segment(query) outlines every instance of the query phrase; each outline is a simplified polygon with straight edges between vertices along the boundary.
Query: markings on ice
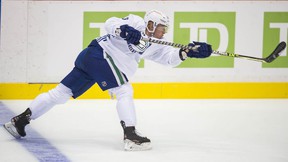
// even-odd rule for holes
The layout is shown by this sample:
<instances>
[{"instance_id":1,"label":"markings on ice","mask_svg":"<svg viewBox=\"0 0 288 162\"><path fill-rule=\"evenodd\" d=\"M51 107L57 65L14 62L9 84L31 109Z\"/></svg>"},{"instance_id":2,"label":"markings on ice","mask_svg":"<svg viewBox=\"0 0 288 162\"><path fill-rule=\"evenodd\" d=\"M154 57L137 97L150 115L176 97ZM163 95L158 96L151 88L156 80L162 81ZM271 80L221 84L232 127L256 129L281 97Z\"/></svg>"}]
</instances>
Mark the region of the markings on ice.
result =
<instances>
[{"instance_id":1,"label":"markings on ice","mask_svg":"<svg viewBox=\"0 0 288 162\"><path fill-rule=\"evenodd\" d=\"M61 161L71 161L55 147L47 140L36 131L33 129L28 125L26 128L27 136L23 138L17 139L16 139L11 135L8 133L3 126L6 122L9 122L12 117L16 115L7 107L0 101L0 123L1 127L2 127L0 132L2 132L1 135L5 136L4 140L9 141L14 140L12 141L16 141L19 143L29 152L34 156L40 161L56 161L54 160ZM9 134L12 137L8 137ZM4 131L6 131L6 135L4 132Z\"/></svg>"}]
</instances>

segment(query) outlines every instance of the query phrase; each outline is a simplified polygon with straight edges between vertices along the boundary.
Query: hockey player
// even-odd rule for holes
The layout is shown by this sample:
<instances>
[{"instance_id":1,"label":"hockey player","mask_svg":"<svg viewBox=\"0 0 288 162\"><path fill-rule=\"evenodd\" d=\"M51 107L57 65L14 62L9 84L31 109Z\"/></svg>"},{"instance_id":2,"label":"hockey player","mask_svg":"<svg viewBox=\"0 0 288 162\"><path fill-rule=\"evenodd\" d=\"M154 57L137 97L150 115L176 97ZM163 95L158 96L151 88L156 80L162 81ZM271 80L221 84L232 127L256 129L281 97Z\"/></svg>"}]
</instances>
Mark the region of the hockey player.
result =
<instances>
[{"instance_id":1,"label":"hockey player","mask_svg":"<svg viewBox=\"0 0 288 162\"><path fill-rule=\"evenodd\" d=\"M133 100L133 90L131 85L128 80L136 71L140 58L151 60L164 65L174 67L178 65L189 57L192 58L205 58L210 56L212 52L211 45L205 43L197 42L190 43L189 46L201 45L197 51L179 49L168 46L156 44L152 44L142 41L140 37L152 37L155 39L164 39L164 34L168 32L169 22L169 18L159 11L154 10L146 13L144 19L138 16L131 14L124 18L111 17L105 23L105 28L108 35L101 36L93 40L78 56L75 62L75 66L71 72L64 78L56 88L50 90L49 92L38 95L24 112L19 115L12 118L10 122L6 123L4 126L8 132L17 138L26 136L25 126L30 123L31 119L36 119L50 110L53 106L67 102L71 97L76 98L81 95L96 83L100 86L103 91L107 90L117 98L117 103L116 107L121 125L124 131L124 150L146 150L151 149L151 143L149 138L140 136L135 130L136 120L135 108Z\"/></svg>"}]
</instances>

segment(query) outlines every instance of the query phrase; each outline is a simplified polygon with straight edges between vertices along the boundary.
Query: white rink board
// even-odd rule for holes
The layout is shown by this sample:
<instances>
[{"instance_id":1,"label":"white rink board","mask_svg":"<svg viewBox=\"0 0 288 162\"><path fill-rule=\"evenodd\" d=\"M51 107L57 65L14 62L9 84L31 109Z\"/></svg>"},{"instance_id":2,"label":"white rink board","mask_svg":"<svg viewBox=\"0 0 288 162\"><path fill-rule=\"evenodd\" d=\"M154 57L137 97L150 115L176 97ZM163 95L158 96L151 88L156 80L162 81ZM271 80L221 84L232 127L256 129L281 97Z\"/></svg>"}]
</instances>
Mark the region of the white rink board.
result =
<instances>
[{"instance_id":1,"label":"white rink board","mask_svg":"<svg viewBox=\"0 0 288 162\"><path fill-rule=\"evenodd\" d=\"M83 13L86 11L136 11L143 12L154 9L160 10L167 14L170 18L171 22L170 32L166 36L169 40L173 40L174 11L182 11L193 12L236 12L235 47L235 52L262 58L263 34L263 16L264 12L275 12L279 11L284 12L288 12L288 2L251 2L247 1L243 2L223 2L193 2L189 1L181 2L147 2L143 1L127 2L94 2L88 1L84 2L44 1L31 1L27 3L27 17L23 20L19 20L23 28L27 27L28 34L22 37L24 41L12 47L16 49L3 48L1 52L5 55L1 61L2 73L1 82L59 82L73 67L75 58L82 49L83 39ZM262 64L257 62L240 59L234 59L234 68L170 68L147 61L145 63L145 68L139 69L134 77L129 79L133 82L235 82L288 82L288 68L262 68ZM4 14L3 25L12 25L8 18L4 19L6 15L19 13L6 9ZM10 39L13 35L3 34L1 41L7 44L14 42ZM8 57L13 57L16 63L13 67L9 61ZM22 50L21 57L18 58L16 53ZM13 33L10 29L4 28L9 33ZM13 2L4 2L4 5L9 6L8 4ZM18 73L21 77L15 78Z\"/></svg>"}]
</instances>

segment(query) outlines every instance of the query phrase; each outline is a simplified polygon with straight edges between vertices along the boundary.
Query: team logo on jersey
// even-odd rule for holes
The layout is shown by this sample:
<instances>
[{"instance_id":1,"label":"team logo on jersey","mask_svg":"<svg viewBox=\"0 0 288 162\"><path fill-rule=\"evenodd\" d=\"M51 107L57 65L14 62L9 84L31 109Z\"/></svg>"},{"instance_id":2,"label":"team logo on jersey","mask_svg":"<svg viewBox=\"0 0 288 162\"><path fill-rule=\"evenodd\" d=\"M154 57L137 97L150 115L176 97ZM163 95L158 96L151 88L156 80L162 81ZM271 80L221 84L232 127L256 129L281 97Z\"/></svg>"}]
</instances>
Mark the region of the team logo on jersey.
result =
<instances>
[{"instance_id":1,"label":"team logo on jersey","mask_svg":"<svg viewBox=\"0 0 288 162\"><path fill-rule=\"evenodd\" d=\"M101 84L104 88L105 87L107 86L107 82L106 81L102 81Z\"/></svg>"},{"instance_id":2,"label":"team logo on jersey","mask_svg":"<svg viewBox=\"0 0 288 162\"><path fill-rule=\"evenodd\" d=\"M144 53L147 48L151 46L151 42L150 44L149 42L140 40L139 42L140 43L136 45L128 43L128 47L131 52L134 53L139 53L141 55Z\"/></svg>"}]
</instances>

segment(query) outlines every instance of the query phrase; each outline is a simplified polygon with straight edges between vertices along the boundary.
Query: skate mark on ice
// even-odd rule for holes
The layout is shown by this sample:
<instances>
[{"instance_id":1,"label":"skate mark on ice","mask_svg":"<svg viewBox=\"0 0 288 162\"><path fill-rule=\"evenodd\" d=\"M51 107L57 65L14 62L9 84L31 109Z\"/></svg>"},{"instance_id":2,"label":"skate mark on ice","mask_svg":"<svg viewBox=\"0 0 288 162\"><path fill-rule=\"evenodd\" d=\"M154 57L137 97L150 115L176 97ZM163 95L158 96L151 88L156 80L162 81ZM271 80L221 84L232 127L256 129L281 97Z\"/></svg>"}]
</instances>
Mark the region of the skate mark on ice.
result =
<instances>
[{"instance_id":1,"label":"skate mark on ice","mask_svg":"<svg viewBox=\"0 0 288 162\"><path fill-rule=\"evenodd\" d=\"M14 139L18 142L27 150L32 154L40 161L60 161L65 162L70 161L69 159L50 143L36 131L34 130L28 125L26 128L27 136L24 138L18 139ZM7 107L0 101L0 124L1 126L7 122L10 121L11 118L16 115Z\"/></svg>"}]
</instances>

